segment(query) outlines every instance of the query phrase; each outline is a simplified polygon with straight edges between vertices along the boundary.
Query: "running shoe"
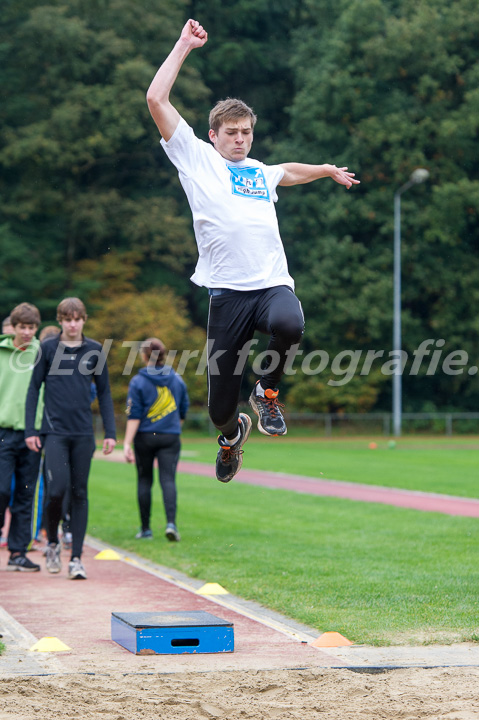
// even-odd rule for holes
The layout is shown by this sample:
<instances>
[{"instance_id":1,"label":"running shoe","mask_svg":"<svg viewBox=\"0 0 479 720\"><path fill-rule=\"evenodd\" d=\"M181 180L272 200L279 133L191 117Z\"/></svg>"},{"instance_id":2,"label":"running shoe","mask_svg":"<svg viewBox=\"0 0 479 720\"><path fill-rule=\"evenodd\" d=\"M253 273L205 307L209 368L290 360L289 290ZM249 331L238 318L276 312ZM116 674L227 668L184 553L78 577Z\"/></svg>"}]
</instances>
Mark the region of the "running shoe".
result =
<instances>
[{"instance_id":1,"label":"running shoe","mask_svg":"<svg viewBox=\"0 0 479 720\"><path fill-rule=\"evenodd\" d=\"M216 477L220 482L227 483L235 476L242 466L242 458L243 452L242 447L248 439L251 430L252 422L249 416L244 413L240 413L238 418L240 433L240 437L234 445L228 445L223 435L218 436L218 441L220 448L217 454L216 465Z\"/></svg>"},{"instance_id":2,"label":"running shoe","mask_svg":"<svg viewBox=\"0 0 479 720\"><path fill-rule=\"evenodd\" d=\"M9 571L32 572L36 572L40 571L40 565L34 563L28 558L24 555L18 555L15 557L10 557L7 566L7 570Z\"/></svg>"},{"instance_id":3,"label":"running shoe","mask_svg":"<svg viewBox=\"0 0 479 720\"><path fill-rule=\"evenodd\" d=\"M76 557L69 562L68 574L68 578L73 580L78 579L87 579L86 572L82 563L81 562L80 558Z\"/></svg>"},{"instance_id":4,"label":"running shoe","mask_svg":"<svg viewBox=\"0 0 479 720\"><path fill-rule=\"evenodd\" d=\"M258 429L263 434L273 436L287 435L287 428L281 410L285 406L278 402L278 397L279 391L276 389L266 389L264 397L260 396L256 392L259 382L259 380L253 389L249 399L250 406L258 417Z\"/></svg>"},{"instance_id":5,"label":"running shoe","mask_svg":"<svg viewBox=\"0 0 479 720\"><path fill-rule=\"evenodd\" d=\"M135 535L135 539L153 539L153 535L151 530L149 529L145 529L147 530L141 530Z\"/></svg>"},{"instance_id":6,"label":"running shoe","mask_svg":"<svg viewBox=\"0 0 479 720\"><path fill-rule=\"evenodd\" d=\"M47 545L46 554L46 567L48 571L53 574L56 574L60 572L62 567L61 558L61 547L60 543L51 543Z\"/></svg>"},{"instance_id":7,"label":"running shoe","mask_svg":"<svg viewBox=\"0 0 479 720\"><path fill-rule=\"evenodd\" d=\"M175 542L179 542L181 538L181 537L174 523L168 523L166 527L165 534L166 538L170 541Z\"/></svg>"}]
</instances>

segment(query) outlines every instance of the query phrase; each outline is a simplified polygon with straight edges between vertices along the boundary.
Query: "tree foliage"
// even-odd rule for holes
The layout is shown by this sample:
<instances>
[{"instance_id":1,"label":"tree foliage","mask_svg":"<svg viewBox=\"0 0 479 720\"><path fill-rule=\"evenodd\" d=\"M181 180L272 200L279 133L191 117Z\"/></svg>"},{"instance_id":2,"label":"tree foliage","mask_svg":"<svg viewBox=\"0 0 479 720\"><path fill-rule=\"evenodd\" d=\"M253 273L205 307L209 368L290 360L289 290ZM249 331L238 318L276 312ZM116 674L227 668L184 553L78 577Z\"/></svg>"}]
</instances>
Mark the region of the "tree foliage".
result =
<instances>
[{"instance_id":1,"label":"tree foliage","mask_svg":"<svg viewBox=\"0 0 479 720\"><path fill-rule=\"evenodd\" d=\"M173 46L187 17L198 17L210 33L208 45L188 58L175 84L173 103L205 140L209 103L235 94L253 106L258 115L253 155L266 162L328 162L351 167L362 183L348 192L328 180L281 190L278 214L288 259L306 315L305 354L323 348L332 357L344 350L391 349L392 337L393 196L417 166L429 169L429 182L409 189L402 197L403 341L409 356L427 338L444 339L443 355L457 349L467 351L472 364L479 364L477 315L479 256L479 63L477 55L479 8L475 0L303 0L175 0L3 0L0 24L0 74L2 85L0 112L0 304L4 316L23 299L38 304L46 320L64 295L77 293L88 302L91 326L100 337L108 337L110 321L121 307L118 333L158 335L179 349L187 348L186 336L206 321L207 295L188 281L197 258L190 213L174 168L165 157L145 102L145 92L157 68ZM331 387L325 377L294 376L286 380L290 404L311 409L389 409L391 382L375 368L369 375L355 376L348 384ZM479 398L478 376L463 373L452 377L439 372L426 376L427 362L416 376L403 380L405 409L476 409ZM160 317L173 319L162 298L179 311L181 336L164 334ZM126 303L145 317L135 320ZM118 403L125 384L119 379Z\"/></svg>"},{"instance_id":2,"label":"tree foliage","mask_svg":"<svg viewBox=\"0 0 479 720\"><path fill-rule=\"evenodd\" d=\"M159 337L172 352L167 363L177 368L183 356L183 361L180 372L187 385L192 406L204 406L206 402L206 387L205 372L197 374L206 341L205 332L199 328L193 327L188 317L184 300L178 297L168 288L159 288L142 292L118 292L103 303L102 308L87 322L86 333L104 344L105 350L108 354L108 364L111 380L112 395L116 409L121 412L124 408L128 385L132 377L142 366L139 350L139 343L150 337Z\"/></svg>"},{"instance_id":3,"label":"tree foliage","mask_svg":"<svg viewBox=\"0 0 479 720\"><path fill-rule=\"evenodd\" d=\"M117 0L94 1L76 0L22 3L10 2L3 18L0 49L4 101L0 113L2 136L0 147L0 209L3 225L2 248L14 242L20 255L21 270L27 277L32 259L31 248L41 244L35 258L37 271L45 277L38 285L32 276L30 298L42 305L61 290L54 268L63 267L63 287L70 282L76 263L83 258L96 258L112 249L134 249L141 254L141 264L156 263L181 277L194 263L195 249L188 216L180 210L182 204L176 182L159 147L159 136L146 108L145 93L158 64L171 47L183 21L184 3ZM208 94L193 66L186 66L176 88L179 106L187 95L189 120L195 122L195 107ZM24 300L23 288L18 288L16 300Z\"/></svg>"},{"instance_id":4,"label":"tree foliage","mask_svg":"<svg viewBox=\"0 0 479 720\"><path fill-rule=\"evenodd\" d=\"M107 352L113 399L118 412L123 412L128 385L132 377L142 365L138 349L140 343L150 337L159 337L170 353L168 363L179 371L187 384L192 406L204 406L206 399L205 362L201 363L206 341L206 334L204 330L194 326L188 316L185 300L178 296L167 286L139 291L135 288L134 282L139 273L137 252L118 253L114 251L98 259L85 259L78 264L74 280L82 295L89 297L87 334L103 343Z\"/></svg>"},{"instance_id":5,"label":"tree foliage","mask_svg":"<svg viewBox=\"0 0 479 720\"><path fill-rule=\"evenodd\" d=\"M274 159L284 158L286 152L303 161L326 161L348 166L359 175L362 185L348 192L327 182L286 191L280 208L291 265L305 308L307 320L306 346L336 352L345 348L392 347L392 272L393 196L417 166L430 171L429 183L410 189L402 198L403 344L410 355L424 338L444 338L445 350L466 349L473 364L479 355L476 308L479 292L474 277L478 277L479 205L478 83L479 65L474 46L479 26L479 9L476 3L466 0L451 5L445 0L394 3L375 0L340 2L329 24L321 13L322 1L308 2L307 26L297 29L292 57L296 89L291 107L291 135L275 150ZM421 382L409 378L405 386L406 408L419 410L426 404L441 408L459 406L473 410L478 400L477 378L464 374L453 381L441 373L425 379L423 369ZM387 390L378 402L390 404Z\"/></svg>"}]
</instances>

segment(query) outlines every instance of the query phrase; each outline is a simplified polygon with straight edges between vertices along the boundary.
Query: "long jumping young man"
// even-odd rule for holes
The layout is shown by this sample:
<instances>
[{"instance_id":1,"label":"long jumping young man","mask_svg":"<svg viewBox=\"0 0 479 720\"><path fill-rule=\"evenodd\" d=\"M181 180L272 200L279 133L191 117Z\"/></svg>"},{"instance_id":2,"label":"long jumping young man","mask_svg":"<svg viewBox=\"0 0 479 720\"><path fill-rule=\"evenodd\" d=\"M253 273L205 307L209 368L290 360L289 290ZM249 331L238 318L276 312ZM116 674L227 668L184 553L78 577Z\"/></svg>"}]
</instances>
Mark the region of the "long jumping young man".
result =
<instances>
[{"instance_id":1,"label":"long jumping young man","mask_svg":"<svg viewBox=\"0 0 479 720\"><path fill-rule=\"evenodd\" d=\"M116 443L113 403L111 398L106 358L99 343L83 335L83 328L87 318L85 306L79 298L65 298L57 307L57 318L62 330L57 336L46 339L41 345L27 394L25 438L28 448L39 453L44 437L45 459L45 478L47 495L46 526L48 542L45 564L49 573L58 573L61 569L61 547L58 537L58 527L63 514L63 500L69 487L71 493L71 523L72 543L68 574L69 579L86 579L86 572L81 559L88 518L88 478L95 445L91 407L91 381L95 381L105 433L103 448L104 455L111 453ZM33 424L39 392L43 382L45 389L45 410L40 434L36 432Z\"/></svg>"},{"instance_id":2,"label":"long jumping young man","mask_svg":"<svg viewBox=\"0 0 479 720\"><path fill-rule=\"evenodd\" d=\"M147 94L148 107L161 135L164 150L177 169L191 208L199 258L192 282L207 287L211 296L208 326L208 404L211 420L220 432L216 468L217 479L228 483L241 468L243 447L250 433L251 419L244 413L238 413L238 403L245 357L256 329L270 336L268 351L271 363L253 389L249 401L258 418L258 430L267 435L285 435L287 430L278 401L277 386L284 371L288 350L300 341L305 325L300 303L294 292L294 282L289 274L274 207L277 186L291 186L329 177L348 188L359 182L345 167L291 163L269 166L248 157L251 148L256 117L252 109L239 99L219 101L210 114L209 144L198 139L170 101L170 93L181 67L191 51L205 45L208 34L198 21L190 19L185 25L178 41L154 77Z\"/></svg>"}]
</instances>

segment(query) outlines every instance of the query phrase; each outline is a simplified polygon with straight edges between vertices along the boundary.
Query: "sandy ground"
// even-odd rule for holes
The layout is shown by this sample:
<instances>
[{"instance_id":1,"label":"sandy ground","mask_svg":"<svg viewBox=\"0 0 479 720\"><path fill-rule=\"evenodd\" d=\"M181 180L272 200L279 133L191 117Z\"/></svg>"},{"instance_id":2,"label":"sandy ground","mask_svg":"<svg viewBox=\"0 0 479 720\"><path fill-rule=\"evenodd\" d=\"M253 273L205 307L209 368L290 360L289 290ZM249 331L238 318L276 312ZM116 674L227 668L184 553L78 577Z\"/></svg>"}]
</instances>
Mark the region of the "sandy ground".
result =
<instances>
[{"instance_id":1,"label":"sandy ground","mask_svg":"<svg viewBox=\"0 0 479 720\"><path fill-rule=\"evenodd\" d=\"M340 669L286 670L242 672L215 672L166 675L162 674L110 675L106 667L104 675L68 675L17 678L0 682L0 719L30 720L37 718L104 720L168 719L223 718L230 720L324 719L358 720L420 719L474 720L479 717L479 668L426 669L422 668L360 672Z\"/></svg>"}]
</instances>

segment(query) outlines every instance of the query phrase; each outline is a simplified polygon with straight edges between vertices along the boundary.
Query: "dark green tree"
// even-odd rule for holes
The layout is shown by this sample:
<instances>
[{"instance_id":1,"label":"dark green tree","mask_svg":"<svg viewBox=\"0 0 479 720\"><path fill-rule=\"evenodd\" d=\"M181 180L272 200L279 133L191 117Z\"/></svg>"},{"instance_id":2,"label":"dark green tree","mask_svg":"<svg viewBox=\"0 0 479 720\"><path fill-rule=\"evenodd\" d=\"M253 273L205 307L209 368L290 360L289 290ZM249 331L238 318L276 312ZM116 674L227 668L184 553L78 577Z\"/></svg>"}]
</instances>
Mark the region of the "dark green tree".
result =
<instances>
[{"instance_id":1,"label":"dark green tree","mask_svg":"<svg viewBox=\"0 0 479 720\"><path fill-rule=\"evenodd\" d=\"M321 13L322 1L309 1L307 25L296 30L292 59L296 88L291 105L291 135L270 157L283 162L287 156L306 162L330 162L351 167L363 183L349 192L327 181L283 191L279 210L290 263L306 311L307 325L305 349L322 347L332 354L343 349L392 348L392 281L393 195L416 167L429 169L430 181L403 195L402 213L403 265L403 345L410 355L424 338L445 338L444 354L455 349L467 350L473 365L479 356L477 324L478 276L479 207L478 80L477 35L479 28L479 7L472 1L423 0L397 3L368 0L339 2L329 24ZM478 408L478 382L466 372L451 379L440 372L425 378L427 363L418 377L404 379L406 409ZM378 403L389 408L389 381Z\"/></svg>"},{"instance_id":2,"label":"dark green tree","mask_svg":"<svg viewBox=\"0 0 479 720\"><path fill-rule=\"evenodd\" d=\"M304 0L277 0L273 3L267 0L190 0L191 16L199 20L209 32L209 41L200 53L196 53L192 60L198 68L204 81L210 90L212 103L227 97L239 97L253 107L258 117L255 133L254 155L262 156L280 135L286 132L288 124L287 108L291 101L292 71L289 63L292 33L300 21ZM206 115L198 129L205 133L208 129Z\"/></svg>"},{"instance_id":3,"label":"dark green tree","mask_svg":"<svg viewBox=\"0 0 479 720\"><path fill-rule=\"evenodd\" d=\"M13 274L24 277L22 283L11 283L2 298L3 312L8 312L13 303L28 299L46 308L70 287L75 263L84 258L96 258L112 249L134 249L140 253L142 267L156 266L159 275L168 276L184 289L197 252L176 177L159 145L159 136L146 107L145 93L158 65L173 45L187 9L184 2L112 0L81 0L37 2L7 2L2 14L0 45L3 96L0 112L0 182L1 248L4 258L0 282L6 284ZM187 63L175 89L175 100L187 119L193 123L208 93L194 68Z\"/></svg>"}]
</instances>

